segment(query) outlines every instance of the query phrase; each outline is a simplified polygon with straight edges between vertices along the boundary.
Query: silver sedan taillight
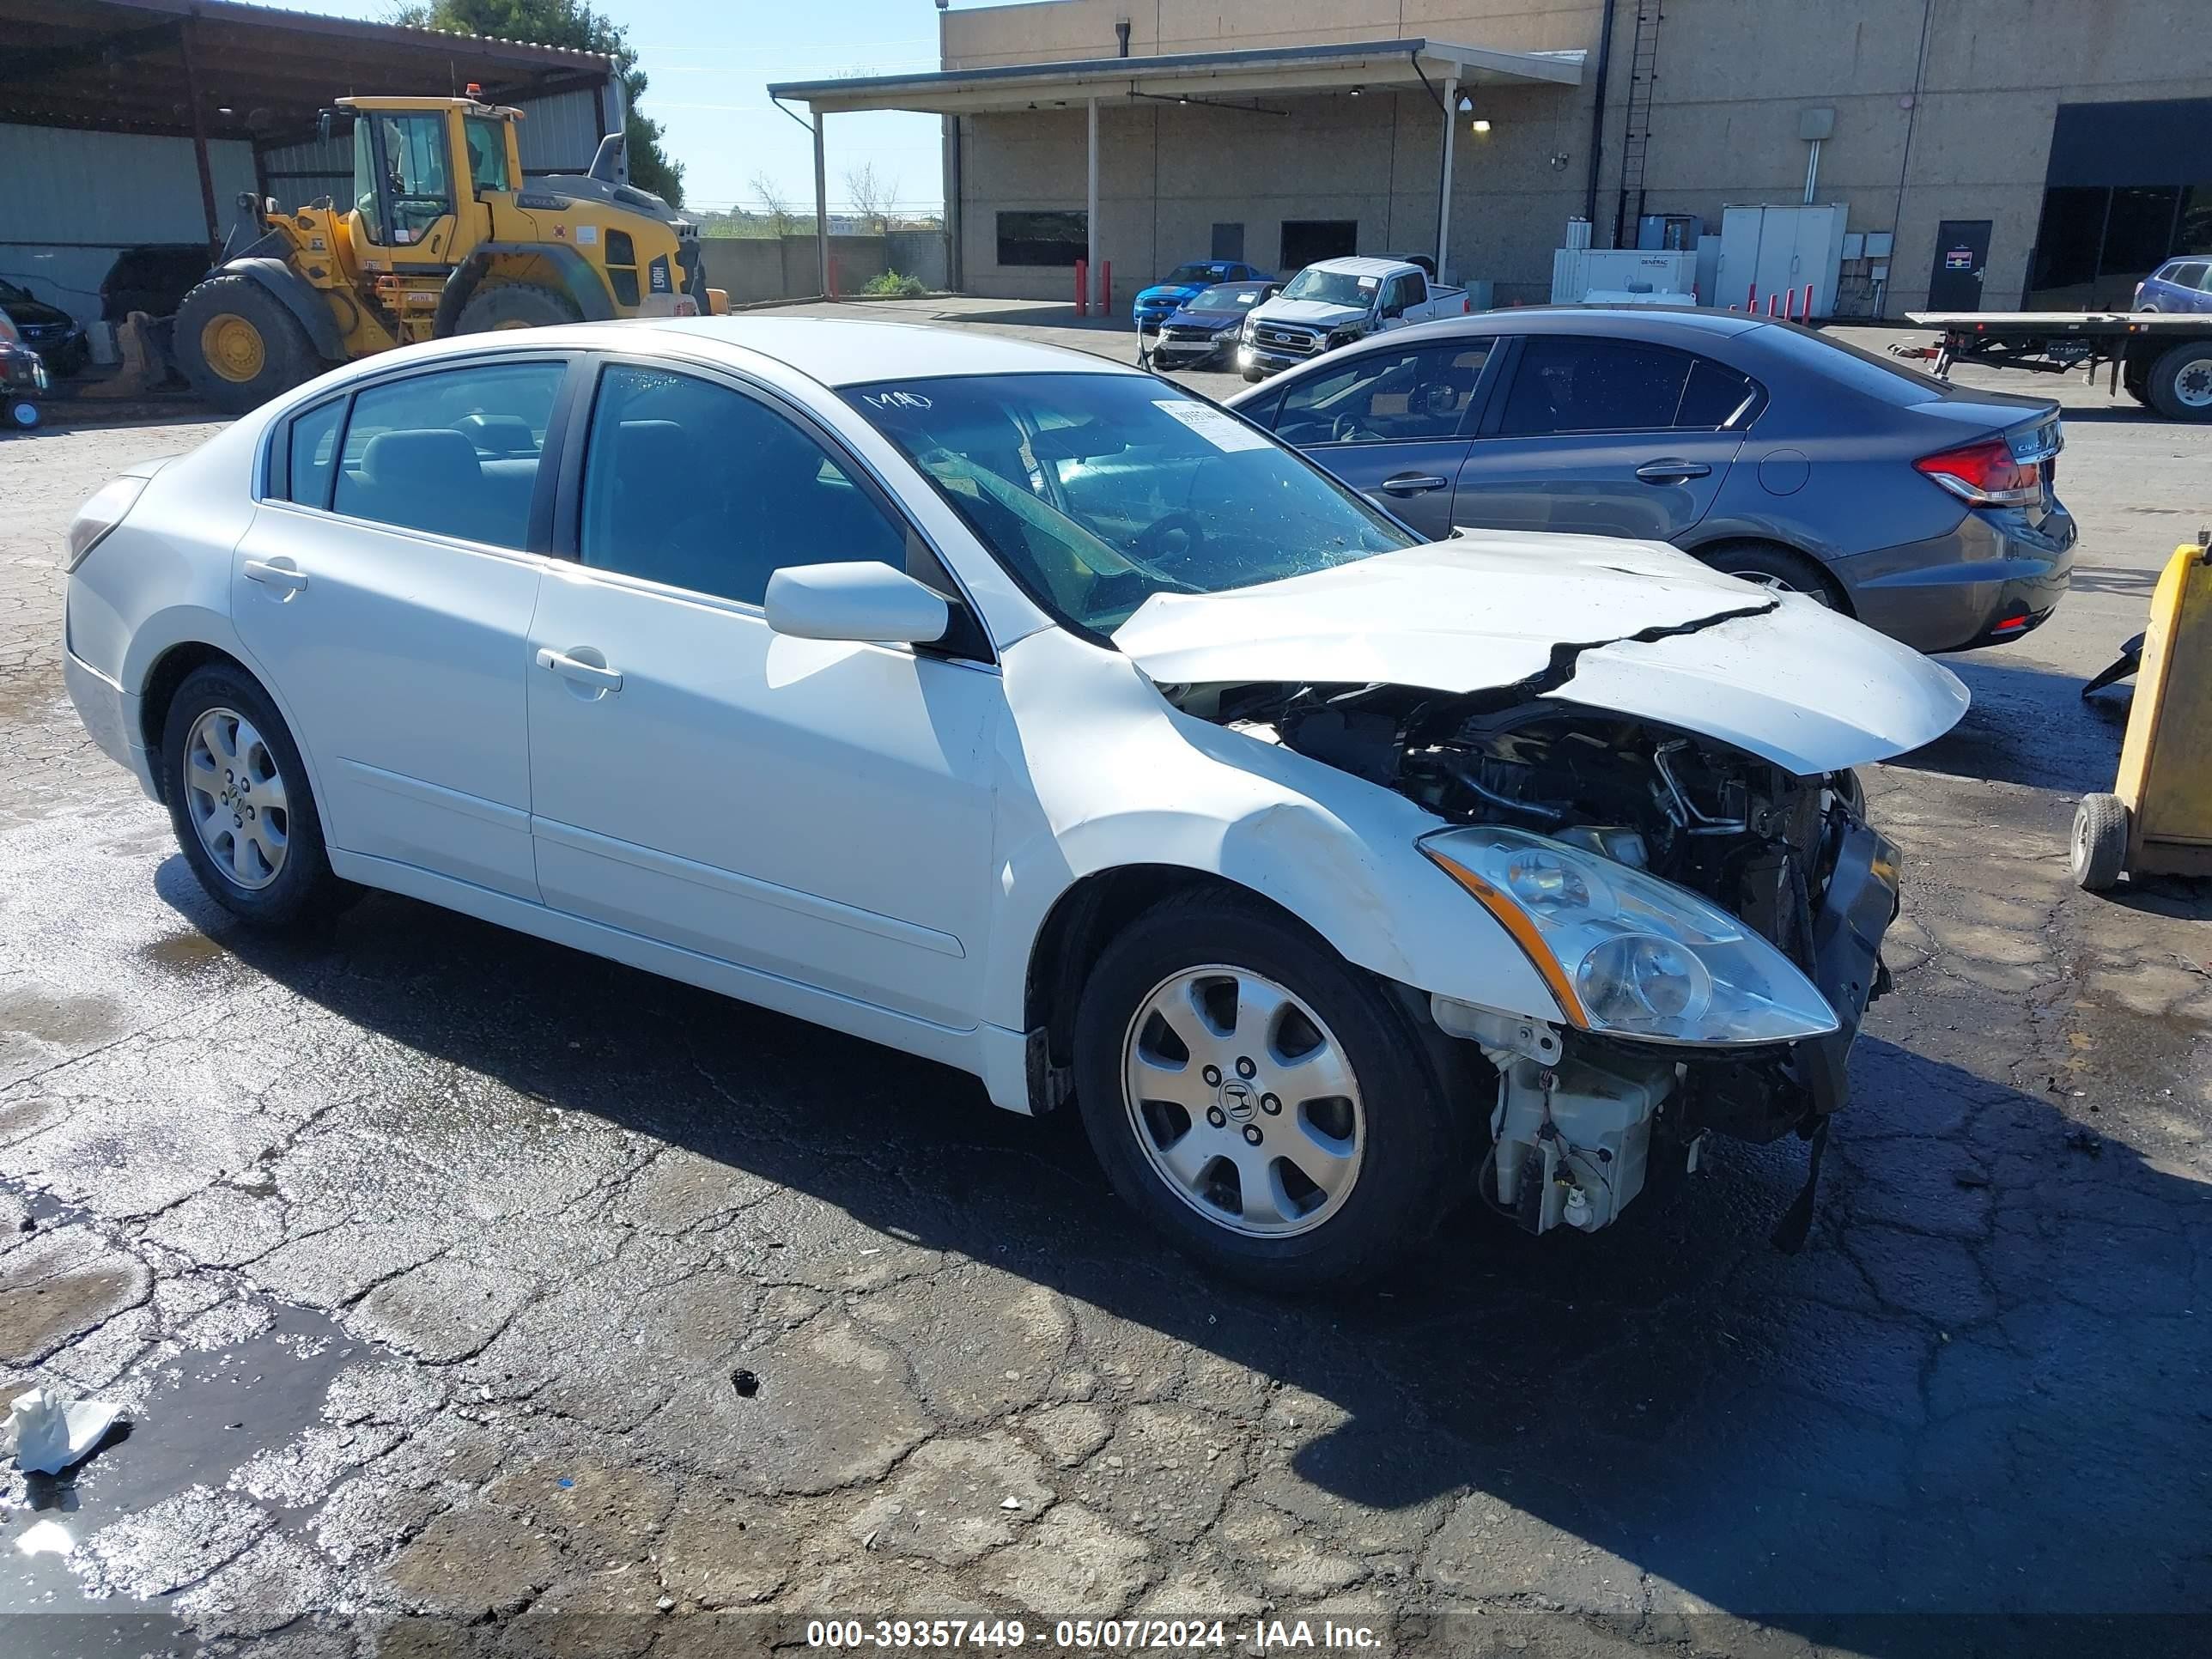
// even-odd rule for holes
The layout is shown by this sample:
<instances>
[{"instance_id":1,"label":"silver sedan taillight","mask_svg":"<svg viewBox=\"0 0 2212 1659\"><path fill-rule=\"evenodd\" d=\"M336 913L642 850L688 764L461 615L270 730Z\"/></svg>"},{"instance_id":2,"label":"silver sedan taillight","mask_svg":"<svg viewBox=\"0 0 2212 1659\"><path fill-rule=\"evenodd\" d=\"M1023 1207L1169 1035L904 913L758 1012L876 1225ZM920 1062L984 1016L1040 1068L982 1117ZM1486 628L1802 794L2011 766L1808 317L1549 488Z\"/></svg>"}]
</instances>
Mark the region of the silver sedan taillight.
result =
<instances>
[{"instance_id":1,"label":"silver sedan taillight","mask_svg":"<svg viewBox=\"0 0 2212 1659\"><path fill-rule=\"evenodd\" d=\"M62 563L64 570L74 571L92 550L125 517L149 482L143 477L125 476L111 481L82 503L69 528Z\"/></svg>"}]
</instances>

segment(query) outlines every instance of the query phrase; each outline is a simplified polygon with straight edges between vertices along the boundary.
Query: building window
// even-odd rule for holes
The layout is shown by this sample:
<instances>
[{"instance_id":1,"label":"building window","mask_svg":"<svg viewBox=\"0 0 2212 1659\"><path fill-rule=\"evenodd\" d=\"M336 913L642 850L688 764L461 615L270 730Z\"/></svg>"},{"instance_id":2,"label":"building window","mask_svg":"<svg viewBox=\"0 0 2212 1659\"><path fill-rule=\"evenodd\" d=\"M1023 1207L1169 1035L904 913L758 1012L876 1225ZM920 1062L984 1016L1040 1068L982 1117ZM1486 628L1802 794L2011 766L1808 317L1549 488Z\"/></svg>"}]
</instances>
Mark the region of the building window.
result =
<instances>
[{"instance_id":1,"label":"building window","mask_svg":"<svg viewBox=\"0 0 2212 1659\"><path fill-rule=\"evenodd\" d=\"M1088 242L1087 214L1081 210L1024 210L999 212L997 216L997 263L1002 266L1071 267L1086 256Z\"/></svg>"},{"instance_id":2,"label":"building window","mask_svg":"<svg viewBox=\"0 0 2212 1659\"><path fill-rule=\"evenodd\" d=\"M2212 252L2212 180L2192 185L2056 186L2046 190L2032 266L2028 304L2037 309L2076 310L2127 307L2136 284L2166 259L2178 255Z\"/></svg>"},{"instance_id":3,"label":"building window","mask_svg":"<svg viewBox=\"0 0 2212 1659\"><path fill-rule=\"evenodd\" d=\"M1279 271L1288 276L1307 265L1328 258L1351 256L1357 252L1358 221L1285 221L1282 225Z\"/></svg>"}]
</instances>

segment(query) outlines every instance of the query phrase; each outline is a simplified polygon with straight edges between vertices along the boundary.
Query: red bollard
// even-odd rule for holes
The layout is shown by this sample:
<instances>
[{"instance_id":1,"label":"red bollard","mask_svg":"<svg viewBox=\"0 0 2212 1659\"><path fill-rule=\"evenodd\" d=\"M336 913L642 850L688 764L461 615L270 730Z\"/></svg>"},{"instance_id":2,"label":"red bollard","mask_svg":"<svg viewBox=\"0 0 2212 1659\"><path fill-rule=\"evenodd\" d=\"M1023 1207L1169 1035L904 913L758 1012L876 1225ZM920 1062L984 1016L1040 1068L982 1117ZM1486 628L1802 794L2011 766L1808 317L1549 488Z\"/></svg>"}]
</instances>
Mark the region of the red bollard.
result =
<instances>
[{"instance_id":1,"label":"red bollard","mask_svg":"<svg viewBox=\"0 0 2212 1659\"><path fill-rule=\"evenodd\" d=\"M1112 292L1111 262L1108 261L1102 261L1098 308L1100 316L1111 316L1113 308Z\"/></svg>"},{"instance_id":2,"label":"red bollard","mask_svg":"<svg viewBox=\"0 0 2212 1659\"><path fill-rule=\"evenodd\" d=\"M1767 315L1771 318L1779 316L1780 295L1771 294L1767 304Z\"/></svg>"},{"instance_id":3,"label":"red bollard","mask_svg":"<svg viewBox=\"0 0 2212 1659\"><path fill-rule=\"evenodd\" d=\"M1086 260L1079 259L1074 265L1074 310L1079 318L1087 316L1087 300L1088 270Z\"/></svg>"},{"instance_id":4,"label":"red bollard","mask_svg":"<svg viewBox=\"0 0 2212 1659\"><path fill-rule=\"evenodd\" d=\"M1756 284L1754 281L1748 287L1745 308L1747 313L1756 314L1758 308Z\"/></svg>"},{"instance_id":5,"label":"red bollard","mask_svg":"<svg viewBox=\"0 0 2212 1659\"><path fill-rule=\"evenodd\" d=\"M1813 306L1814 285L1808 283L1805 287L1801 321L1809 325Z\"/></svg>"}]
</instances>

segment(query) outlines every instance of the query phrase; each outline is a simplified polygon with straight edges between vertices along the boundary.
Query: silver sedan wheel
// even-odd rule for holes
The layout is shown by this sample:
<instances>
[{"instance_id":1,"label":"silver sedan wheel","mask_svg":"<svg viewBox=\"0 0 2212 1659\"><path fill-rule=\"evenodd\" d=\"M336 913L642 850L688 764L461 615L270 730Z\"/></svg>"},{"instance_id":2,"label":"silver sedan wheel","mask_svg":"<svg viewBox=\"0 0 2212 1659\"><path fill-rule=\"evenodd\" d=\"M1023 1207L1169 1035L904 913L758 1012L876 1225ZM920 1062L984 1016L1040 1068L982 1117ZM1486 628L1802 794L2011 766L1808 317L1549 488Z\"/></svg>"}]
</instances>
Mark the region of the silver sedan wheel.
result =
<instances>
[{"instance_id":1,"label":"silver sedan wheel","mask_svg":"<svg viewBox=\"0 0 2212 1659\"><path fill-rule=\"evenodd\" d=\"M286 785L270 746L254 726L234 710L216 707L200 714L189 732L185 749L185 782L188 814L210 858L228 879L247 890L265 888L282 872L288 848L289 823Z\"/></svg>"},{"instance_id":2,"label":"silver sedan wheel","mask_svg":"<svg viewBox=\"0 0 2212 1659\"><path fill-rule=\"evenodd\" d=\"M1825 607L1832 606L1832 599L1826 588L1821 586L1801 587L1783 576L1769 572L1747 569L1729 571L1725 573L1739 580L1778 592L1801 593Z\"/></svg>"},{"instance_id":3,"label":"silver sedan wheel","mask_svg":"<svg viewBox=\"0 0 2212 1659\"><path fill-rule=\"evenodd\" d=\"M1335 1036L1309 1006L1283 987L1245 969L1211 964L1186 970L1164 980L1141 1002L1124 1038L1124 1093L1130 1126L1147 1161L1173 1193L1215 1224L1246 1237L1279 1239L1307 1232L1334 1217L1354 1189L1365 1150L1364 1111L1357 1079Z\"/></svg>"}]
</instances>

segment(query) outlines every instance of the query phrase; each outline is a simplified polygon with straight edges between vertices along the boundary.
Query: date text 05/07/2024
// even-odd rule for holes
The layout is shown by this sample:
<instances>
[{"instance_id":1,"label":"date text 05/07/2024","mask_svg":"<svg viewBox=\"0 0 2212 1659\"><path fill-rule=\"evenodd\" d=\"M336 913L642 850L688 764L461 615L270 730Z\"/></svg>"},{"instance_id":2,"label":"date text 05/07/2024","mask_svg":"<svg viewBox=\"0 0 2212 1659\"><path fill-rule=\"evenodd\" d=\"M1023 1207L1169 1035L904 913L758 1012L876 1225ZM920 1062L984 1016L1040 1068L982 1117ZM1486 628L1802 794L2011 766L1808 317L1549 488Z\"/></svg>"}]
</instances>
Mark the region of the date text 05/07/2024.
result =
<instances>
[{"instance_id":1,"label":"date text 05/07/2024","mask_svg":"<svg viewBox=\"0 0 2212 1659\"><path fill-rule=\"evenodd\" d=\"M1063 1620L1032 1627L1019 1619L867 1620L849 1618L809 1620L805 1632L811 1648L859 1650L1008 1650L1029 1646L1081 1652L1162 1652L1226 1650L1266 1653L1310 1650L1382 1652L1385 1638L1370 1626L1328 1620L1264 1619L1240 1624L1221 1620Z\"/></svg>"}]
</instances>

